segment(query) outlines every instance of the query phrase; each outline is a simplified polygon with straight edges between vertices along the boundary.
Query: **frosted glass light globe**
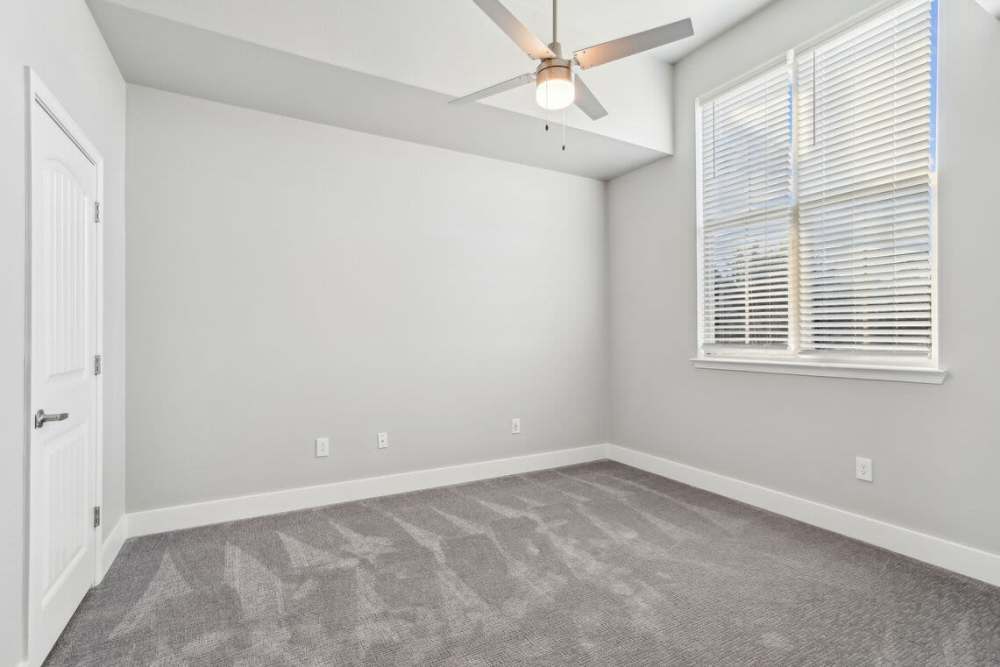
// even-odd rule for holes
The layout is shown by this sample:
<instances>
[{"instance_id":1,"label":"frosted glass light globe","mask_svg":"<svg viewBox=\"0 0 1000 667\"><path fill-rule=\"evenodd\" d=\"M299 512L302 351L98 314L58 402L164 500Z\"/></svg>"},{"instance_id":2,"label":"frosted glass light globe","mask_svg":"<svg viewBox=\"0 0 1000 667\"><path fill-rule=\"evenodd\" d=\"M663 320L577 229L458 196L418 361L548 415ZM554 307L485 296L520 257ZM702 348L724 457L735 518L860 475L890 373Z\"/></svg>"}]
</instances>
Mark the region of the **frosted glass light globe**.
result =
<instances>
[{"instance_id":1,"label":"frosted glass light globe","mask_svg":"<svg viewBox=\"0 0 1000 667\"><path fill-rule=\"evenodd\" d=\"M543 108L549 110L561 110L573 104L575 97L575 89L570 68L568 67L555 66L543 69L537 74L536 101Z\"/></svg>"}]
</instances>

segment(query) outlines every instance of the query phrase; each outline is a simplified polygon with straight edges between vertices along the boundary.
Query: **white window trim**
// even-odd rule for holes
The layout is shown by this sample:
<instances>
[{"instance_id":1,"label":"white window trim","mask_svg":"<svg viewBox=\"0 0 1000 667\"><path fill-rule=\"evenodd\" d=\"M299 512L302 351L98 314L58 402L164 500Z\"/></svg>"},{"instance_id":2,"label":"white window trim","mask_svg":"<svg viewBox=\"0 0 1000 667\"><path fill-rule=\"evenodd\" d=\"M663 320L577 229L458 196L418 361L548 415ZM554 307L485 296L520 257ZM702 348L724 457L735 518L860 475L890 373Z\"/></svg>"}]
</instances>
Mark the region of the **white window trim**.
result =
<instances>
[{"instance_id":1,"label":"white window trim","mask_svg":"<svg viewBox=\"0 0 1000 667\"><path fill-rule=\"evenodd\" d=\"M886 0L786 52L785 57L772 58L744 74L697 97L695 101L696 165L696 191L697 355L690 360L695 368L716 370L933 384L942 384L949 373L940 364L940 339L938 289L939 266L938 215L939 201L938 178L940 161L936 160L936 168L931 177L931 309L931 356L927 359L913 359L856 355L804 354L798 349L798 298L793 297L797 307L789 311L789 350L717 350L710 354L704 351L703 324L704 297L703 288L703 156L701 111L703 99L710 99L730 89L761 75L784 61L791 70L791 80L796 97L798 83L795 65L798 53L809 49L900 4L902 0ZM793 179L797 179L797 159L798 121L797 104L793 104L792 141ZM936 131L941 132L940 80L938 76L937 120ZM940 36L941 13L939 9L937 30ZM794 187L794 196L797 217L798 196ZM797 284L790 291L797 293ZM936 61L940 69L940 56Z\"/></svg>"},{"instance_id":2,"label":"white window trim","mask_svg":"<svg viewBox=\"0 0 1000 667\"><path fill-rule=\"evenodd\" d=\"M812 376L834 378L845 378L929 384L942 384L947 376L947 371L935 367L877 365L858 362L842 363L803 360L799 358L781 359L764 357L757 359L738 357L716 357L695 357L691 359L695 368L715 370Z\"/></svg>"}]
</instances>

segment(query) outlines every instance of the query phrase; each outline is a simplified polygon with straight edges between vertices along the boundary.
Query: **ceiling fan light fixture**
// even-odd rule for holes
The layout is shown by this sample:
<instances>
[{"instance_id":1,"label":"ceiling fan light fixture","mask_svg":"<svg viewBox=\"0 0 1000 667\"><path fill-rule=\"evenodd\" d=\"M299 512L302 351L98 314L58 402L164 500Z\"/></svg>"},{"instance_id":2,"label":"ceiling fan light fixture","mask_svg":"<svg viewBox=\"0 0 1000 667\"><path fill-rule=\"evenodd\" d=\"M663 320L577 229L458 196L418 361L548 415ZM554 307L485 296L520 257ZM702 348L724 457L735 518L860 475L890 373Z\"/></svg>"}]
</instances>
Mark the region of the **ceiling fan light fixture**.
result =
<instances>
[{"instance_id":1,"label":"ceiling fan light fixture","mask_svg":"<svg viewBox=\"0 0 1000 667\"><path fill-rule=\"evenodd\" d=\"M560 65L543 66L537 73L536 84L536 101L540 107L552 111L565 109L575 102L575 89L572 72L570 65Z\"/></svg>"},{"instance_id":2,"label":"ceiling fan light fixture","mask_svg":"<svg viewBox=\"0 0 1000 667\"><path fill-rule=\"evenodd\" d=\"M452 99L449 103L460 104L474 102L536 81L536 103L544 109L552 111L562 110L574 104L595 122L609 114L579 75L574 73L575 69L584 70L615 61L687 38L695 34L691 19L685 19L591 46L574 52L569 59L564 58L558 38L558 0L552 0L552 41L547 46L504 6L505 0L471 0L525 53L540 64L534 73L525 73L471 94ZM1000 0L977 0L981 3L998 4Z\"/></svg>"}]
</instances>

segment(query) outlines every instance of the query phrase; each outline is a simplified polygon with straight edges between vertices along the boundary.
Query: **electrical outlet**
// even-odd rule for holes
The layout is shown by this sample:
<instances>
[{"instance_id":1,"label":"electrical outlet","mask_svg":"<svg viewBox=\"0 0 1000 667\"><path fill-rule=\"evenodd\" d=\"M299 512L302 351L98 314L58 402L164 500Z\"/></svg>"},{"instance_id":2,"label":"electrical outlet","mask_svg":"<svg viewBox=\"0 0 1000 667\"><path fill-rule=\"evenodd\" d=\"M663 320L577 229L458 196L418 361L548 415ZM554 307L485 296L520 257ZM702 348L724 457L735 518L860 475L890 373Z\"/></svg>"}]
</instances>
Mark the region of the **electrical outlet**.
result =
<instances>
[{"instance_id":1,"label":"electrical outlet","mask_svg":"<svg viewBox=\"0 0 1000 667\"><path fill-rule=\"evenodd\" d=\"M328 457L330 448L330 439L327 437L321 437L315 439L315 457Z\"/></svg>"},{"instance_id":2,"label":"electrical outlet","mask_svg":"<svg viewBox=\"0 0 1000 667\"><path fill-rule=\"evenodd\" d=\"M521 434L521 419L516 417L512 419L511 426L511 434Z\"/></svg>"},{"instance_id":3,"label":"electrical outlet","mask_svg":"<svg viewBox=\"0 0 1000 667\"><path fill-rule=\"evenodd\" d=\"M872 482L873 480L873 464L871 458L856 457L856 478L863 481Z\"/></svg>"},{"instance_id":4,"label":"electrical outlet","mask_svg":"<svg viewBox=\"0 0 1000 667\"><path fill-rule=\"evenodd\" d=\"M388 432L379 432L377 438L377 445L379 449L383 449L389 446L388 436Z\"/></svg>"}]
</instances>

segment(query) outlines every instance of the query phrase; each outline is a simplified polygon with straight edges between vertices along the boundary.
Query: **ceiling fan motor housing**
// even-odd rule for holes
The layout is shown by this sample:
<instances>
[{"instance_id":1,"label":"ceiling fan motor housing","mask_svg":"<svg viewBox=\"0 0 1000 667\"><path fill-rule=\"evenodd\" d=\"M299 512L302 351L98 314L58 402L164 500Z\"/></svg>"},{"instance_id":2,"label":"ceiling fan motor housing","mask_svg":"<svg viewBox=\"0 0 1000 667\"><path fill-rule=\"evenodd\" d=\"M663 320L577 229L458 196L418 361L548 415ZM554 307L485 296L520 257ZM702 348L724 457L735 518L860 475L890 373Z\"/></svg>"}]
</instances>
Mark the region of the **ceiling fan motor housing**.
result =
<instances>
[{"instance_id":1,"label":"ceiling fan motor housing","mask_svg":"<svg viewBox=\"0 0 1000 667\"><path fill-rule=\"evenodd\" d=\"M536 70L536 81L540 84L547 81L554 80L563 80L572 82L572 72L571 61L558 59L549 59L542 62Z\"/></svg>"}]
</instances>

